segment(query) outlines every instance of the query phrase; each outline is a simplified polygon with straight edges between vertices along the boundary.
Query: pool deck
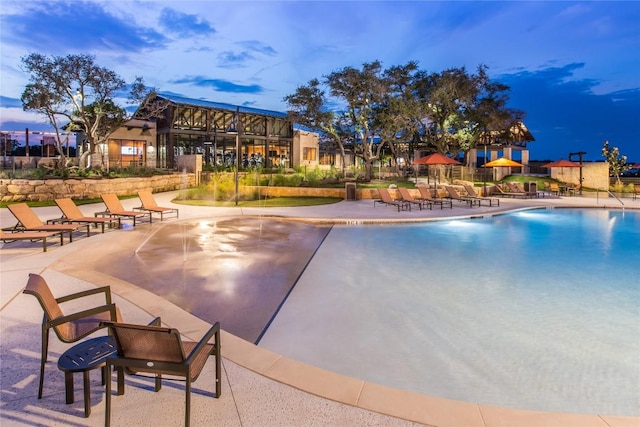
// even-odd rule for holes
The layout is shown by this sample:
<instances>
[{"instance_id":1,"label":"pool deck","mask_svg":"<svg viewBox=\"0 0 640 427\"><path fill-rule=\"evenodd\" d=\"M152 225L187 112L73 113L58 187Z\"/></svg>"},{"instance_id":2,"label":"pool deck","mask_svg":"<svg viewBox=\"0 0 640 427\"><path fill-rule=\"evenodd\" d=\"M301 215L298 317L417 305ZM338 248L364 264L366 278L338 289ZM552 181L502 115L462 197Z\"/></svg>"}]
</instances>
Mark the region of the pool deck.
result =
<instances>
[{"instance_id":1,"label":"pool deck","mask_svg":"<svg viewBox=\"0 0 640 427\"><path fill-rule=\"evenodd\" d=\"M497 407L451 400L394 389L333 373L283 357L223 332L222 342L223 364L222 396L218 399L213 398L213 363L209 362L192 390L191 414L192 426L243 426L402 426L421 425L444 426L598 426L607 427L640 426L640 417L609 414L579 414L549 413ZM22 294L29 273L34 272L44 275L57 296L94 286L110 285L116 301L128 323L145 323L160 315L164 324L178 329L188 338L197 340L209 325L180 308L134 285L96 271L80 270L69 261L72 256L100 257L96 245L117 245L128 230L110 230L103 234L93 230L90 238L78 235L71 244L52 239L47 252L43 252L41 242L15 242L1 245L0 254L0 391L0 422L1 426L104 426L104 387L100 384L98 371L92 372L91 383L92 413L89 418L83 418L82 385L80 374L75 377L76 402L65 405L63 373L57 369L55 360L68 347L52 335L42 400L36 399L40 350L40 325L43 312L34 297ZM331 205L293 208L217 208L174 205L170 202L177 192L155 194L159 205L180 208L180 219L244 216L280 217L304 221L348 224L405 221L423 221L455 217L483 216L534 207L582 207L621 208L616 199L579 197L527 199L501 199L500 207L465 208L454 203L454 209L413 210L399 213L395 208L376 205L370 200L346 201ZM182 425L184 418L184 383L166 382L161 391L154 394L150 380L127 377L126 395L112 398L112 425ZM34 209L42 220L59 217L57 206ZM16 223L8 209L0 209L0 226L7 227ZM80 206L88 217L102 208L101 204ZM640 200L623 199L625 209L640 209ZM124 208L129 209L140 204L137 199L123 200ZM151 224L143 223L136 227L159 227L160 220Z\"/></svg>"}]
</instances>

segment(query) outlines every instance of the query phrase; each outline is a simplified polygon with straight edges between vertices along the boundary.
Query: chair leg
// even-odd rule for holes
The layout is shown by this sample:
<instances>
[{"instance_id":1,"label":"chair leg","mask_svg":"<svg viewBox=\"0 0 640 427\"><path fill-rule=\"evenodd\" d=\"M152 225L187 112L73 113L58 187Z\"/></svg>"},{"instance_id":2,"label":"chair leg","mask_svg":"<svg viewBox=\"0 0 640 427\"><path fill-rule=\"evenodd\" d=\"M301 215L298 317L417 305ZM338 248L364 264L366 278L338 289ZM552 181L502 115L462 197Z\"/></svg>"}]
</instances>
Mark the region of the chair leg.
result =
<instances>
[{"instance_id":1,"label":"chair leg","mask_svg":"<svg viewBox=\"0 0 640 427\"><path fill-rule=\"evenodd\" d=\"M215 334L215 361L216 365L215 370L216 392L216 398L219 398L221 395L221 361L220 338L220 333L218 329Z\"/></svg>"},{"instance_id":2,"label":"chair leg","mask_svg":"<svg viewBox=\"0 0 640 427\"><path fill-rule=\"evenodd\" d=\"M161 375L157 375L155 378L155 392L161 391L160 390L162 385L161 381L162 379Z\"/></svg>"},{"instance_id":3,"label":"chair leg","mask_svg":"<svg viewBox=\"0 0 640 427\"><path fill-rule=\"evenodd\" d=\"M110 427L111 398L111 365L107 364L106 369L108 375L106 383L105 396L105 427ZM120 378L119 374L120 374L119 368L116 368L118 372L118 391L120 388Z\"/></svg>"},{"instance_id":4,"label":"chair leg","mask_svg":"<svg viewBox=\"0 0 640 427\"><path fill-rule=\"evenodd\" d=\"M40 375L38 393L38 399L42 399L44 377L45 369L45 365L47 361L48 347L49 329L43 323L42 330L42 339L41 358Z\"/></svg>"},{"instance_id":5,"label":"chair leg","mask_svg":"<svg viewBox=\"0 0 640 427\"><path fill-rule=\"evenodd\" d=\"M190 423L190 416L191 384L190 373L187 374L185 389L186 396L185 397L185 427L189 427Z\"/></svg>"}]
</instances>

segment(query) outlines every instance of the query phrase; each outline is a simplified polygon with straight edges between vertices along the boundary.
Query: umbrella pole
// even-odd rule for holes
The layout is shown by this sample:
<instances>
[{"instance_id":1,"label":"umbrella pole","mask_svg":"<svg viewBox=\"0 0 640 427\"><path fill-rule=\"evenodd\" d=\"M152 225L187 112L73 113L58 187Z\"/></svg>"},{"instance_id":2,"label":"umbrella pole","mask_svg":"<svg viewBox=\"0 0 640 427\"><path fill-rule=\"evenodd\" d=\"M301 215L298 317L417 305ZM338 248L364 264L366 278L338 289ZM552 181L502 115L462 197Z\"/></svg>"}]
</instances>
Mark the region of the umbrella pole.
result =
<instances>
[{"instance_id":1,"label":"umbrella pole","mask_svg":"<svg viewBox=\"0 0 640 427\"><path fill-rule=\"evenodd\" d=\"M486 144L484 146L483 166L483 197L487 197L486 184L486 162L487 164L486 157L487 153Z\"/></svg>"}]
</instances>

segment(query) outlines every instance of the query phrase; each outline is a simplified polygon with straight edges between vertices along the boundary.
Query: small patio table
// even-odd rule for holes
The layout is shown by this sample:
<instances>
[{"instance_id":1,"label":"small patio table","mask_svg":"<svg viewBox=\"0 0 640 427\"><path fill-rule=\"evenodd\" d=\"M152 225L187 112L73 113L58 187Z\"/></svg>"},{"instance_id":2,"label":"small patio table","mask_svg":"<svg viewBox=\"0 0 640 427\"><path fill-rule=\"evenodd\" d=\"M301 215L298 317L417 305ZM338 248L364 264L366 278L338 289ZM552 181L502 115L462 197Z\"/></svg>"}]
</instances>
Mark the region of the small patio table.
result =
<instances>
[{"instance_id":1,"label":"small patio table","mask_svg":"<svg viewBox=\"0 0 640 427\"><path fill-rule=\"evenodd\" d=\"M90 387L89 372L100 367L102 371L102 384L105 385L107 373L105 367L107 358L117 353L117 350L112 336L103 336L84 341L70 348L61 355L58 361L58 368L65 372L65 391L66 403L70 404L74 402L74 393L73 374L77 372L83 372L84 398L84 408L85 418L90 416L91 410Z\"/></svg>"}]
</instances>

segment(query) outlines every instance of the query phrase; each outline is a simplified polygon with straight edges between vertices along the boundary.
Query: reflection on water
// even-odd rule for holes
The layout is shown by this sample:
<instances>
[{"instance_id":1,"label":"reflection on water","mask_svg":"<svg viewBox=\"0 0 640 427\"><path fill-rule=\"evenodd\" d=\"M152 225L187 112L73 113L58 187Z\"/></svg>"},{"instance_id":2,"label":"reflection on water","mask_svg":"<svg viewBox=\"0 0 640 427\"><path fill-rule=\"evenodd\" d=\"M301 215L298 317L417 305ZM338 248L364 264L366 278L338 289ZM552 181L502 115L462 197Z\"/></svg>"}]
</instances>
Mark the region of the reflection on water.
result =
<instances>
[{"instance_id":1,"label":"reflection on water","mask_svg":"<svg viewBox=\"0 0 640 427\"><path fill-rule=\"evenodd\" d=\"M555 210L531 211L482 219L399 226L336 227L325 240L260 343L270 350L324 368L384 385L473 402L535 410L640 416L640 213L604 210Z\"/></svg>"},{"instance_id":2,"label":"reflection on water","mask_svg":"<svg viewBox=\"0 0 640 427\"><path fill-rule=\"evenodd\" d=\"M233 334L252 342L257 340L326 235L329 228L282 221L270 221L263 219L242 218L238 219L207 219L172 222L153 228L153 232L135 230L127 233L127 238L115 253L105 253L103 259L95 263L95 269L135 284L152 292L176 304L203 319L211 322L220 321L223 328Z\"/></svg>"}]
</instances>

